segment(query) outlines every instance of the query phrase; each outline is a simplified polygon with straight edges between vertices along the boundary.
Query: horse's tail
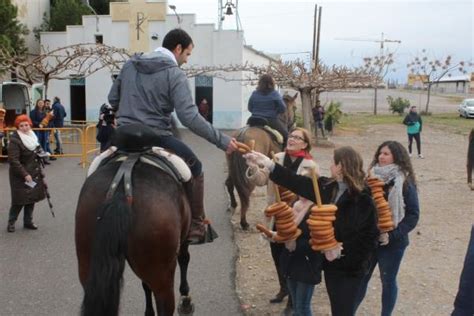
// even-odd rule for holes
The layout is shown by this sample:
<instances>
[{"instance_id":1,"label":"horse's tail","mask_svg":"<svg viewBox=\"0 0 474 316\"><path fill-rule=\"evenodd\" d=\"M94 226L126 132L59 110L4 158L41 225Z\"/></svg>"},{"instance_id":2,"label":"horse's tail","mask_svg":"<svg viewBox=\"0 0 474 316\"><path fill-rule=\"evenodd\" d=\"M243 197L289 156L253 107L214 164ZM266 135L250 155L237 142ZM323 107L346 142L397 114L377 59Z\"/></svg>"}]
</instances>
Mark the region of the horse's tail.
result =
<instances>
[{"instance_id":1,"label":"horse's tail","mask_svg":"<svg viewBox=\"0 0 474 316\"><path fill-rule=\"evenodd\" d=\"M120 300L120 294L123 282L123 274L127 251L127 243L128 235L131 219L131 211L129 205L126 203L123 191L123 187L119 187L113 197L113 198L101 205L97 212L97 218L95 236L92 249L92 253L89 272L89 276L86 282L84 290L85 292L81 312L81 316L89 316L102 315L113 316L118 315L118 311Z\"/></svg>"}]
</instances>

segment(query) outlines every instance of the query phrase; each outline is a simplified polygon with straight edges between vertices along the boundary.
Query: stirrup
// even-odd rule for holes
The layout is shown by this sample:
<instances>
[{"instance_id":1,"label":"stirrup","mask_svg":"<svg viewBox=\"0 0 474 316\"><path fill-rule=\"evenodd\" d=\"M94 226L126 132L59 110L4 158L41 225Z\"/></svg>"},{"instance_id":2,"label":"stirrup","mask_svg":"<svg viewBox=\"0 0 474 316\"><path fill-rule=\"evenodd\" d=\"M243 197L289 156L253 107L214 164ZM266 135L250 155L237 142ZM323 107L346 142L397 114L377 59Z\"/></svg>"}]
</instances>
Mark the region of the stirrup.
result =
<instances>
[{"instance_id":1,"label":"stirrup","mask_svg":"<svg viewBox=\"0 0 474 316\"><path fill-rule=\"evenodd\" d=\"M188 236L187 240L190 246L191 245L196 245L213 242L214 240L218 238L218 234L217 233L212 227L209 220L207 219L203 220L205 227L205 231L204 235L199 237L197 236L192 237Z\"/></svg>"}]
</instances>

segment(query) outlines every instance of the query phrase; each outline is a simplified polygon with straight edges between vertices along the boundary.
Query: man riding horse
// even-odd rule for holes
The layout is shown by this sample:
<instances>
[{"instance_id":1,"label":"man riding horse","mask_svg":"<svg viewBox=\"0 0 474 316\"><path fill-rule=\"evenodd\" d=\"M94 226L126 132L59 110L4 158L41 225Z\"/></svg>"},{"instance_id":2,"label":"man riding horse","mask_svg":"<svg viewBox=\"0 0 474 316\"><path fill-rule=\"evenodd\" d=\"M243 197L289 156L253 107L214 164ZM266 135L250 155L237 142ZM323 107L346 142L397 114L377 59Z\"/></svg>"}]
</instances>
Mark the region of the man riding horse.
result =
<instances>
[{"instance_id":1,"label":"man riding horse","mask_svg":"<svg viewBox=\"0 0 474 316\"><path fill-rule=\"evenodd\" d=\"M175 111L182 124L198 135L230 154L237 149L236 140L218 131L199 114L198 108L194 103L186 75L180 68L182 64L186 63L193 49L194 45L191 37L183 29L173 29L165 36L161 47L148 54L136 55L126 62L114 83L108 96L109 102L117 114L118 126L136 123L141 123L153 128L157 135L155 145L171 150L183 159L192 171L193 179L185 185L192 212L192 219L188 238L191 244L198 244L206 241L206 231L207 227L204 223L205 216L203 199L204 195L204 179L202 171L202 164L190 148L180 140L173 136L171 130L172 112Z\"/></svg>"}]
</instances>

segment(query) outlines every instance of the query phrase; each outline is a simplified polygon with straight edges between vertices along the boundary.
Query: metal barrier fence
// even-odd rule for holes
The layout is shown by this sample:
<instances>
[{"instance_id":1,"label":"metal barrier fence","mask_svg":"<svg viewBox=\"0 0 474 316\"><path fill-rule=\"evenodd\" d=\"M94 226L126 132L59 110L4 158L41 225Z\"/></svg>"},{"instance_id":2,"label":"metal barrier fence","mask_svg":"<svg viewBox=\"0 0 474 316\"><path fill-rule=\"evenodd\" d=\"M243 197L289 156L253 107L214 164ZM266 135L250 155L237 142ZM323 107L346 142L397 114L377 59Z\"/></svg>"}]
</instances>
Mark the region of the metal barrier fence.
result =
<instances>
[{"instance_id":1,"label":"metal barrier fence","mask_svg":"<svg viewBox=\"0 0 474 316\"><path fill-rule=\"evenodd\" d=\"M54 157L75 158L80 158L79 164L84 168L90 163L89 156L99 151L99 146L96 140L96 124L77 124L77 126L58 128L33 128L33 131L50 131L48 142L49 140L50 146L56 143L55 136L55 131L59 131L61 142L62 153L55 153L50 156ZM17 130L14 128L4 128L4 137L8 140L12 131ZM6 158L9 157L0 152L0 158Z\"/></svg>"}]
</instances>

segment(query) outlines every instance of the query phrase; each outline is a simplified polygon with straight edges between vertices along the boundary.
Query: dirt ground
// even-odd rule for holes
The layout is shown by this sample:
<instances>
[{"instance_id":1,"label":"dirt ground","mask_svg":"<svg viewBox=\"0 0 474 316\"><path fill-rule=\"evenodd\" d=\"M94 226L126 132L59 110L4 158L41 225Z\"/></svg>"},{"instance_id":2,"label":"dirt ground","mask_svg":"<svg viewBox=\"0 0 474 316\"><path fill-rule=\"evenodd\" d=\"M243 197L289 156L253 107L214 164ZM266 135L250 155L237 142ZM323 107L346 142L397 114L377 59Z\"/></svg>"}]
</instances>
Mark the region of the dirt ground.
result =
<instances>
[{"instance_id":1,"label":"dirt ground","mask_svg":"<svg viewBox=\"0 0 474 316\"><path fill-rule=\"evenodd\" d=\"M412 158L417 178L421 210L420 220L417 226L410 234L410 245L407 249L398 275L399 295L394 315L448 315L452 310L467 245L470 229L474 219L474 191L470 191L466 183L465 167L467 151L467 136L460 135L447 131L424 126L422 137L422 148L425 159ZM278 292L278 283L268 244L263 240L255 229L255 225L263 220L263 211L266 205L264 189L260 188L253 193L248 218L252 228L249 232L243 232L238 224L240 215L238 207L232 218L239 255L237 261L237 291L245 315L279 315L287 303L270 304L268 300ZM351 145L361 153L367 166L377 146L385 140L392 139L407 144L404 125L378 125L369 128L361 135L339 133L330 139L336 146ZM358 315L380 315L381 285L377 269L369 285L369 289L365 300L358 310ZM316 287L312 302L314 315L330 315L330 308L324 282ZM320 166L323 175L329 175L329 167L332 158L333 148L313 148L313 154Z\"/></svg>"}]
</instances>

